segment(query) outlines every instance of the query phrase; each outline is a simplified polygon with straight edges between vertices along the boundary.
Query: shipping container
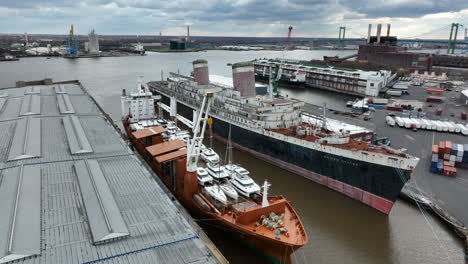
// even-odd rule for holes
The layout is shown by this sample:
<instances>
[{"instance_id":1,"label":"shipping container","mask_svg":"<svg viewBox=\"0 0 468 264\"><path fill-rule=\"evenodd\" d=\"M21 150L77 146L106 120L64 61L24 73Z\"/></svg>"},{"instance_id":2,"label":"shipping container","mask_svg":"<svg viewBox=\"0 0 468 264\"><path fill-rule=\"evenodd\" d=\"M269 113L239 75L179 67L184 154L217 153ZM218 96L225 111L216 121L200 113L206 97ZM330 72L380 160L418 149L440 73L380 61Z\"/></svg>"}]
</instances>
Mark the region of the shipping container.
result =
<instances>
[{"instance_id":1,"label":"shipping container","mask_svg":"<svg viewBox=\"0 0 468 264\"><path fill-rule=\"evenodd\" d=\"M386 108L382 105L370 104L367 105L369 106L367 107L376 109L380 110L384 110Z\"/></svg>"},{"instance_id":2,"label":"shipping container","mask_svg":"<svg viewBox=\"0 0 468 264\"><path fill-rule=\"evenodd\" d=\"M434 154L438 154L439 150L439 146L437 145L432 145L432 153Z\"/></svg>"},{"instance_id":3,"label":"shipping container","mask_svg":"<svg viewBox=\"0 0 468 264\"><path fill-rule=\"evenodd\" d=\"M403 90L408 90L408 84L404 83L397 83L393 85L392 88L392 89Z\"/></svg>"},{"instance_id":4,"label":"shipping container","mask_svg":"<svg viewBox=\"0 0 468 264\"><path fill-rule=\"evenodd\" d=\"M457 156L463 157L464 153L464 148L463 144L458 144L457 152Z\"/></svg>"},{"instance_id":5,"label":"shipping container","mask_svg":"<svg viewBox=\"0 0 468 264\"><path fill-rule=\"evenodd\" d=\"M372 103L374 104L383 105L387 104L389 100L388 99L380 98L372 98Z\"/></svg>"},{"instance_id":6,"label":"shipping container","mask_svg":"<svg viewBox=\"0 0 468 264\"><path fill-rule=\"evenodd\" d=\"M443 162L443 166L446 167L446 166L450 166L450 162L448 160L444 160Z\"/></svg>"},{"instance_id":7,"label":"shipping container","mask_svg":"<svg viewBox=\"0 0 468 264\"><path fill-rule=\"evenodd\" d=\"M445 97L443 97L430 96L426 98L426 102L438 103L443 102L444 98Z\"/></svg>"},{"instance_id":8,"label":"shipping container","mask_svg":"<svg viewBox=\"0 0 468 264\"><path fill-rule=\"evenodd\" d=\"M386 91L387 96L388 95L395 96L400 96L402 95L402 91L398 90L390 90Z\"/></svg>"},{"instance_id":9,"label":"shipping container","mask_svg":"<svg viewBox=\"0 0 468 264\"><path fill-rule=\"evenodd\" d=\"M403 111L402 107L398 106L387 106L384 108L390 111L399 111L399 112Z\"/></svg>"},{"instance_id":10,"label":"shipping container","mask_svg":"<svg viewBox=\"0 0 468 264\"><path fill-rule=\"evenodd\" d=\"M445 141L445 154L450 154L451 152L452 146L452 142L450 141Z\"/></svg>"},{"instance_id":11,"label":"shipping container","mask_svg":"<svg viewBox=\"0 0 468 264\"><path fill-rule=\"evenodd\" d=\"M438 154L432 154L431 158L431 162L437 162L438 160Z\"/></svg>"},{"instance_id":12,"label":"shipping container","mask_svg":"<svg viewBox=\"0 0 468 264\"><path fill-rule=\"evenodd\" d=\"M443 94L444 92L444 90L434 89L426 89L426 92L432 94L432 93L437 94Z\"/></svg>"},{"instance_id":13,"label":"shipping container","mask_svg":"<svg viewBox=\"0 0 468 264\"><path fill-rule=\"evenodd\" d=\"M450 159L450 154L446 154L446 152L443 156L443 158L446 162L447 161Z\"/></svg>"},{"instance_id":14,"label":"shipping container","mask_svg":"<svg viewBox=\"0 0 468 264\"><path fill-rule=\"evenodd\" d=\"M467 120L468 113L466 112L462 112L461 115L461 119L463 120Z\"/></svg>"},{"instance_id":15,"label":"shipping container","mask_svg":"<svg viewBox=\"0 0 468 264\"><path fill-rule=\"evenodd\" d=\"M440 159L439 159L437 163L437 168L442 169L444 165L444 161Z\"/></svg>"}]
</instances>

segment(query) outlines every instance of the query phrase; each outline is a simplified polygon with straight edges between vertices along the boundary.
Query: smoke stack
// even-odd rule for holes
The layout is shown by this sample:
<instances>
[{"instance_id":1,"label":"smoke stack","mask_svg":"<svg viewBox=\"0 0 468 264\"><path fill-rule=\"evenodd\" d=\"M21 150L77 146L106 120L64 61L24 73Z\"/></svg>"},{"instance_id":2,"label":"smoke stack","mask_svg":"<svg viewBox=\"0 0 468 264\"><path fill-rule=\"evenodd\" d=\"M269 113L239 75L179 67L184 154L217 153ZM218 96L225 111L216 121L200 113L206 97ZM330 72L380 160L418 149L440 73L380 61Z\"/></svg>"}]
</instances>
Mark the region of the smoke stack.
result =
<instances>
[{"instance_id":1,"label":"smoke stack","mask_svg":"<svg viewBox=\"0 0 468 264\"><path fill-rule=\"evenodd\" d=\"M234 90L239 91L242 97L247 97L256 96L255 80L254 67L252 62L242 62L240 63L236 63L232 65Z\"/></svg>"},{"instance_id":2,"label":"smoke stack","mask_svg":"<svg viewBox=\"0 0 468 264\"><path fill-rule=\"evenodd\" d=\"M209 85L209 81L208 62L205 60L200 59L198 60L193 61L193 66L194 76L196 83L200 86L205 86Z\"/></svg>"},{"instance_id":3,"label":"smoke stack","mask_svg":"<svg viewBox=\"0 0 468 264\"><path fill-rule=\"evenodd\" d=\"M378 24L377 29L377 44L380 44L381 36L381 34L382 24Z\"/></svg>"},{"instance_id":4,"label":"smoke stack","mask_svg":"<svg viewBox=\"0 0 468 264\"><path fill-rule=\"evenodd\" d=\"M189 25L187 25L187 37L186 42L190 42L190 32Z\"/></svg>"},{"instance_id":5,"label":"smoke stack","mask_svg":"<svg viewBox=\"0 0 468 264\"><path fill-rule=\"evenodd\" d=\"M387 24L387 37L390 37L390 32L391 24Z\"/></svg>"},{"instance_id":6,"label":"smoke stack","mask_svg":"<svg viewBox=\"0 0 468 264\"><path fill-rule=\"evenodd\" d=\"M372 24L369 24L368 29L368 33L367 42L369 45L371 37Z\"/></svg>"},{"instance_id":7,"label":"smoke stack","mask_svg":"<svg viewBox=\"0 0 468 264\"><path fill-rule=\"evenodd\" d=\"M468 41L468 30L466 27L465 30L465 36L464 37L465 41Z\"/></svg>"}]
</instances>

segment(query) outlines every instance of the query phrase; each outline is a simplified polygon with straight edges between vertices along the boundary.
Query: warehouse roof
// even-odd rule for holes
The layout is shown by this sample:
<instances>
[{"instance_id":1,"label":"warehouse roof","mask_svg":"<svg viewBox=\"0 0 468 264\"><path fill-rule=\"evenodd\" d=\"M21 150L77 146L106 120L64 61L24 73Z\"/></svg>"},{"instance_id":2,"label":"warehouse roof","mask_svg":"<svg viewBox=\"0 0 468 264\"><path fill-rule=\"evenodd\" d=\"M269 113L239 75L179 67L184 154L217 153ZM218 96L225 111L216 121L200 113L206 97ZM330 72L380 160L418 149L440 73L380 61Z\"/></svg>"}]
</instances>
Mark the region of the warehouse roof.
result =
<instances>
[{"instance_id":1,"label":"warehouse roof","mask_svg":"<svg viewBox=\"0 0 468 264\"><path fill-rule=\"evenodd\" d=\"M199 238L199 229L169 196L150 172L128 147L121 137L93 100L78 83L68 83L18 88L0 89L0 211L0 263L104 263L218 263L206 245L210 242Z\"/></svg>"}]
</instances>

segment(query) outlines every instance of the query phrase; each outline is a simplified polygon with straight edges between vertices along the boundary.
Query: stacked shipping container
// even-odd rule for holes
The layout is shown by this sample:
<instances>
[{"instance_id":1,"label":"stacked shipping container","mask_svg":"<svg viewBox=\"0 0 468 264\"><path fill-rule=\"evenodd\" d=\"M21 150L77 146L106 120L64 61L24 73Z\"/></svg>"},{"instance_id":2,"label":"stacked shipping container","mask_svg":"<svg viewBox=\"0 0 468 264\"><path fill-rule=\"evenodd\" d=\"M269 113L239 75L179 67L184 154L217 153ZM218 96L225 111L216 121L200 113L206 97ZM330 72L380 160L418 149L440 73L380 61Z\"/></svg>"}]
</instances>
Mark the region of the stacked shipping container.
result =
<instances>
[{"instance_id":1,"label":"stacked shipping container","mask_svg":"<svg viewBox=\"0 0 468 264\"><path fill-rule=\"evenodd\" d=\"M463 168L468 169L468 144L460 144L454 143L450 141L442 141L437 145L432 145L431 167L430 171L434 173L441 174L445 176L456 176L457 168Z\"/></svg>"}]
</instances>

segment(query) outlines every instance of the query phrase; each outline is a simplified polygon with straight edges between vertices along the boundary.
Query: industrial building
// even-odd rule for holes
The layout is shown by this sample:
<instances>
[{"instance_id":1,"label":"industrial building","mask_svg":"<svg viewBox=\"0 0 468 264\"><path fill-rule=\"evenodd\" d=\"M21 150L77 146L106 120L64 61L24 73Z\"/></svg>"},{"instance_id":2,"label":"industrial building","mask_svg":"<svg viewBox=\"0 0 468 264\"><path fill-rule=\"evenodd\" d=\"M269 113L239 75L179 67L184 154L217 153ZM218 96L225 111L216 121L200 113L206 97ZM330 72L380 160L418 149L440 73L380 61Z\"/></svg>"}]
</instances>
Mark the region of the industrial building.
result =
<instances>
[{"instance_id":1,"label":"industrial building","mask_svg":"<svg viewBox=\"0 0 468 264\"><path fill-rule=\"evenodd\" d=\"M157 263L218 263L219 257L214 247L186 212L158 182L150 171L130 149L115 128L112 122L78 82L53 83L49 80L47 85L33 85L17 88L0 89L0 211L0 263ZM23 81L16 85L25 85Z\"/></svg>"},{"instance_id":2,"label":"industrial building","mask_svg":"<svg viewBox=\"0 0 468 264\"><path fill-rule=\"evenodd\" d=\"M99 53L99 42L98 37L94 30L94 28L88 35L89 40L86 44L85 42L85 48L89 55L98 55Z\"/></svg>"},{"instance_id":3,"label":"industrial building","mask_svg":"<svg viewBox=\"0 0 468 264\"><path fill-rule=\"evenodd\" d=\"M388 84L397 75L393 75L390 71L383 70L379 71L365 71L359 70L325 66L321 65L313 65L303 61L287 59L287 60L278 59L274 60L258 60L254 61L255 73L258 80L268 80L270 75L270 71L281 64L281 70L283 75L294 76L301 74L305 74L304 84L306 87L317 88L358 96L378 96L380 90Z\"/></svg>"}]
</instances>

